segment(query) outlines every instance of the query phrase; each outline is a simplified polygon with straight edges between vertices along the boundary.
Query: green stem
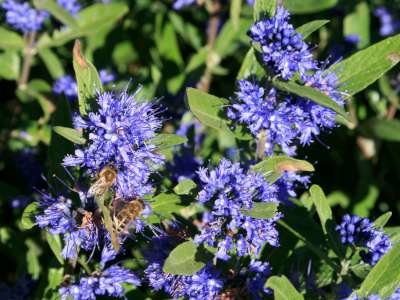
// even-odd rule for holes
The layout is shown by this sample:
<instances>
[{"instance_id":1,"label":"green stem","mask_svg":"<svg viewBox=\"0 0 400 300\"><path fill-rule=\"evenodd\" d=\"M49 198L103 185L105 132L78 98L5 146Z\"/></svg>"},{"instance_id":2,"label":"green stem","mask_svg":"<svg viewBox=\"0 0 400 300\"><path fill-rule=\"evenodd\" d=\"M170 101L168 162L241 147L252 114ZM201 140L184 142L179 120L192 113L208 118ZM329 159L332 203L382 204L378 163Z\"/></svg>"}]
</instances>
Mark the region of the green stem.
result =
<instances>
[{"instance_id":1,"label":"green stem","mask_svg":"<svg viewBox=\"0 0 400 300\"><path fill-rule=\"evenodd\" d=\"M321 250L319 248L308 241L300 234L294 229L283 221L281 220L277 222L280 225L293 235L303 242L307 247L319 257L327 263L333 270L339 274L340 274L341 270L341 267L337 265Z\"/></svg>"},{"instance_id":2,"label":"green stem","mask_svg":"<svg viewBox=\"0 0 400 300\"><path fill-rule=\"evenodd\" d=\"M32 64L33 58L36 53L35 42L36 36L36 32L30 32L27 37L26 46L25 46L23 55L24 55L22 70L21 75L18 81L18 88L21 89L25 89L27 83L29 78L31 66Z\"/></svg>"}]
</instances>

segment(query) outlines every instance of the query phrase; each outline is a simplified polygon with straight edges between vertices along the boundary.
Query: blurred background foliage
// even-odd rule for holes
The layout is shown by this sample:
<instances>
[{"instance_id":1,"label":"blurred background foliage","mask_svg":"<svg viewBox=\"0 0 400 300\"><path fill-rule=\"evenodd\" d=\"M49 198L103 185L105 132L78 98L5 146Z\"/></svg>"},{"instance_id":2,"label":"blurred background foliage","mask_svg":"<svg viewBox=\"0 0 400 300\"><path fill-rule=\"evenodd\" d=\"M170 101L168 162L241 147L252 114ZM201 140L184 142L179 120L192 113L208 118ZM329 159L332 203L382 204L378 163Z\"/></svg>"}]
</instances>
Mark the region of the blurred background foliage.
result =
<instances>
[{"instance_id":1,"label":"blurred background foliage","mask_svg":"<svg viewBox=\"0 0 400 300\"><path fill-rule=\"evenodd\" d=\"M172 133L178 131L180 120L191 120L185 98L185 87L198 87L205 75L209 76L207 90L214 95L228 98L233 96L236 84L236 75L249 48L249 40L246 33L252 21L252 8L243 3L239 16L226 1L221 5L215 42L210 41L210 15L204 7L189 7L179 11L172 10L172 1L148 0L126 0L103 4L83 3L85 18L78 18L79 29L69 35L62 31L59 20L49 20L39 35L28 80L21 83L24 57L26 53L26 37L11 31L3 20L0 29L0 73L1 81L0 144L0 254L3 259L0 281L12 282L27 272L35 279L40 279L38 295L45 295L54 276L61 276L54 257L42 254L50 252L40 229L23 230L20 223L23 208L37 196L37 191L44 187L47 181L59 184L51 175L65 153L71 152L72 145L52 133L52 125L69 124L70 109L74 110L74 103L54 94L52 88L54 81L62 75L73 74L72 59L72 47L75 38L80 38L86 57L96 65L97 69L107 69L115 73L117 86L134 90L139 83L143 87L139 95L145 99L156 98L163 107L162 115L165 121L163 132ZM298 157L313 163L316 169L312 177L313 182L323 187L335 214L339 217L346 211L373 219L390 210L393 214L388 224L391 228L400 225L400 124L399 117L400 67L396 67L378 81L353 97L348 103L352 124L343 125L322 136L319 141L301 151ZM381 22L373 12L380 6L385 6L395 19L400 20L400 1L286 0L282 3L294 14L292 20L296 27L316 19L325 19L330 21L307 39L314 46L314 56L334 62L383 39L380 33ZM232 147L246 147L230 138L209 128L201 145L184 149L202 158L205 164L232 153ZM160 172L166 187L174 186L168 168ZM204 129L190 127L189 138L194 139L195 131ZM169 153L169 165L178 164ZM109 8L98 8L103 5L114 5ZM271 260L278 267L279 259ZM358 37L356 42L350 37L354 35ZM57 144L57 149L48 147Z\"/></svg>"}]
</instances>

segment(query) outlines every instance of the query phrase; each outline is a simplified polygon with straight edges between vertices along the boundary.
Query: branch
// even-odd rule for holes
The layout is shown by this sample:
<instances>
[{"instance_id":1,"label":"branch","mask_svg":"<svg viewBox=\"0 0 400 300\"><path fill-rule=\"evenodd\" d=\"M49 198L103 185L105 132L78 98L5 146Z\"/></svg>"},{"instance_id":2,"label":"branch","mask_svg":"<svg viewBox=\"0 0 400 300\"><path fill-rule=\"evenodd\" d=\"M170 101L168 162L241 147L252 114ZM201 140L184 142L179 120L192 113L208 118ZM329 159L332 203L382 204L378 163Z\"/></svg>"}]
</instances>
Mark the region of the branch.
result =
<instances>
[{"instance_id":1,"label":"branch","mask_svg":"<svg viewBox=\"0 0 400 300\"><path fill-rule=\"evenodd\" d=\"M18 81L18 88L21 89L25 89L26 85L28 81L31 67L32 63L33 57L36 53L35 45L36 33L37 32L32 32L28 33L26 45L24 49L24 57L22 70L20 78Z\"/></svg>"},{"instance_id":2,"label":"branch","mask_svg":"<svg viewBox=\"0 0 400 300\"><path fill-rule=\"evenodd\" d=\"M207 5L207 9L210 16L208 23L207 44L208 52L207 56L206 69L198 84L197 83L197 88L205 92L209 91L212 78L212 70L214 63L213 64L214 58L213 60L216 39L218 34L218 28L220 21L220 14L222 6L218 0L213 0Z\"/></svg>"}]
</instances>

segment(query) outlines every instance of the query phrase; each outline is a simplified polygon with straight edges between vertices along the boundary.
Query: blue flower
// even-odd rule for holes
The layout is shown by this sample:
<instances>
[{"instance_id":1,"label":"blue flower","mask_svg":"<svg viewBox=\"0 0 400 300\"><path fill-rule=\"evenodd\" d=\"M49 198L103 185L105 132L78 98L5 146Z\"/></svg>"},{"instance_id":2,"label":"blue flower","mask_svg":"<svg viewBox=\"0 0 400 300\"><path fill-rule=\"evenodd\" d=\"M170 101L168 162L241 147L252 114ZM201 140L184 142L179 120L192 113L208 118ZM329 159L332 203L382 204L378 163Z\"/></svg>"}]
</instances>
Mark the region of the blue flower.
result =
<instances>
[{"instance_id":1,"label":"blue flower","mask_svg":"<svg viewBox=\"0 0 400 300\"><path fill-rule=\"evenodd\" d=\"M247 289L251 294L253 299L263 299L263 295L271 293L269 289L264 287L265 283L267 279L271 273L271 269L268 263L256 260L252 260L249 265L248 270L246 276L247 277L246 282Z\"/></svg>"},{"instance_id":2,"label":"blue flower","mask_svg":"<svg viewBox=\"0 0 400 300\"><path fill-rule=\"evenodd\" d=\"M66 75L57 79L54 83L53 88L53 92L58 95L65 95L68 99L73 100L77 98L77 84L74 78L70 75Z\"/></svg>"},{"instance_id":3,"label":"blue flower","mask_svg":"<svg viewBox=\"0 0 400 300\"><path fill-rule=\"evenodd\" d=\"M285 154L292 156L296 154L298 144L307 145L314 141L321 133L334 127L336 114L333 110L322 106L308 99L299 97L295 95L279 92L268 83L264 83L252 78L238 81L238 91L232 100L232 104L228 109L227 114L229 118L238 123L245 124L254 136L260 141L265 140L264 148L266 156L272 155L278 145ZM293 26L289 22L289 13L284 8L278 7L275 17L256 22L250 29L249 34L253 41L261 46L261 52L265 65L272 71L272 75L281 77L286 80L291 79L298 73L303 84L314 88L329 96L340 106L344 105L343 92L338 91L338 80L334 73L325 74L324 70L319 67L319 62L313 59L309 46L302 40L302 36L296 32Z\"/></svg>"},{"instance_id":4,"label":"blue flower","mask_svg":"<svg viewBox=\"0 0 400 300\"><path fill-rule=\"evenodd\" d=\"M354 215L352 216L347 214L343 218L341 223L336 228L336 229L340 235L341 240L344 245L348 245L349 244L358 246L363 248L361 255L364 261L374 266L378 261L392 246L389 236L385 234L382 230L375 228L373 223L368 219L359 217Z\"/></svg>"},{"instance_id":5,"label":"blue flower","mask_svg":"<svg viewBox=\"0 0 400 300\"><path fill-rule=\"evenodd\" d=\"M388 299L389 300L400 300L400 287L398 287L394 292Z\"/></svg>"},{"instance_id":6,"label":"blue flower","mask_svg":"<svg viewBox=\"0 0 400 300\"><path fill-rule=\"evenodd\" d=\"M29 299L32 295L36 284L35 283L29 276L23 276L19 278L18 278L14 285L12 286L2 282L0 282L0 299L15 300Z\"/></svg>"},{"instance_id":7,"label":"blue flower","mask_svg":"<svg viewBox=\"0 0 400 300\"><path fill-rule=\"evenodd\" d=\"M317 67L308 45L303 40L301 35L295 31L294 27L289 22L290 17L289 12L282 7L278 7L275 16L270 19L261 20L255 23L250 29L249 34L253 42L260 44L262 52L263 62L273 70L274 74L279 75L284 79L290 79L298 71L302 76L308 71Z\"/></svg>"},{"instance_id":8,"label":"blue flower","mask_svg":"<svg viewBox=\"0 0 400 300\"><path fill-rule=\"evenodd\" d=\"M67 10L70 14L75 15L80 11L82 7L81 7L80 3L76 0L57 0L58 5L62 6L65 10Z\"/></svg>"},{"instance_id":9,"label":"blue flower","mask_svg":"<svg viewBox=\"0 0 400 300\"><path fill-rule=\"evenodd\" d=\"M152 288L157 291L162 290L175 299L178 298L183 297L191 299L215 299L217 295L219 295L223 286L223 281L218 271L210 264L208 264L202 269L193 275L189 276L183 276L164 273L162 269L165 259L168 257L169 253L181 240L176 238L163 235L158 237L153 238L151 246L145 254L146 259L149 263L148 267L145 270L145 277Z\"/></svg>"},{"instance_id":10,"label":"blue flower","mask_svg":"<svg viewBox=\"0 0 400 300\"><path fill-rule=\"evenodd\" d=\"M238 123L245 123L255 138L259 138L260 135L265 135L265 155L272 155L277 145L280 146L283 152L290 156L292 156L296 154L298 144L305 145L309 145L320 135L323 130L329 130L335 126L335 119L336 113L332 110L305 98L278 92L275 88L271 87L267 84L263 85L255 79L250 80L239 80L238 85L239 89L232 101L232 105L228 108L227 116ZM307 85L315 88L328 95L340 105L343 105L343 94L335 89L337 77L332 73L325 75L322 71L318 71L312 75L305 74L304 79Z\"/></svg>"},{"instance_id":11,"label":"blue flower","mask_svg":"<svg viewBox=\"0 0 400 300\"><path fill-rule=\"evenodd\" d=\"M148 181L154 165L163 163L163 157L156 152L157 148L149 141L155 137L155 131L161 127L161 122L157 116L157 111L153 104L146 102L139 103L133 96L124 91L119 94L108 92L98 95L97 102L99 107L97 111L89 113L87 117L76 116L74 120L75 127L83 131L88 138L87 144L77 149L74 154L64 158L64 166L79 166L86 169L91 176L97 176L102 169L107 166L112 167L118 172L115 184L116 192L126 198L130 198L151 192L151 186Z\"/></svg>"},{"instance_id":12,"label":"blue flower","mask_svg":"<svg viewBox=\"0 0 400 300\"><path fill-rule=\"evenodd\" d=\"M62 234L64 239L64 247L61 253L62 257L74 260L77 258L80 248L91 253L100 242L106 231L102 223L97 220L98 216L94 213L88 211L83 208L76 210L72 207L72 201L64 196L53 197L48 194L42 193L39 202L39 214L35 216L36 224L41 228L45 229L52 234ZM83 207L84 202L81 202Z\"/></svg>"},{"instance_id":13,"label":"blue flower","mask_svg":"<svg viewBox=\"0 0 400 300\"><path fill-rule=\"evenodd\" d=\"M38 153L37 149L31 148L24 148L19 151L14 154L16 154L14 158L15 164L16 169L18 170L20 175L22 175L21 179L25 181L29 191L33 191L42 187L45 183L42 176L43 172L43 167L38 159Z\"/></svg>"},{"instance_id":14,"label":"blue flower","mask_svg":"<svg viewBox=\"0 0 400 300\"><path fill-rule=\"evenodd\" d=\"M186 6L192 5L192 4L196 3L196 0L175 0L174 5L173 3L173 7L175 10L179 10Z\"/></svg>"},{"instance_id":15,"label":"blue flower","mask_svg":"<svg viewBox=\"0 0 400 300\"><path fill-rule=\"evenodd\" d=\"M64 95L68 100L73 100L77 99L78 95L78 89L77 84L74 77L70 75L64 75L55 80L53 87L53 92L57 95ZM101 69L99 72L99 76L102 83L105 85L115 80L116 78L115 74L105 69Z\"/></svg>"},{"instance_id":16,"label":"blue flower","mask_svg":"<svg viewBox=\"0 0 400 300\"><path fill-rule=\"evenodd\" d=\"M115 74L105 69L101 69L99 72L99 76L102 83L103 84L105 85L112 82L116 80L116 78Z\"/></svg>"},{"instance_id":17,"label":"blue flower","mask_svg":"<svg viewBox=\"0 0 400 300\"><path fill-rule=\"evenodd\" d=\"M176 134L185 137L189 138L193 138L194 149L196 150L200 149L202 143L205 137L205 133L204 132L203 127L199 121L195 118L193 116L190 112L186 112L183 116L178 129L177 128Z\"/></svg>"},{"instance_id":18,"label":"blue flower","mask_svg":"<svg viewBox=\"0 0 400 300\"><path fill-rule=\"evenodd\" d=\"M299 187L303 187L307 188L310 183L310 177L306 175L301 175L295 172L284 172L283 176L275 183L278 187L279 200L284 203L289 203L289 197L294 198L298 196L296 191Z\"/></svg>"},{"instance_id":19,"label":"blue flower","mask_svg":"<svg viewBox=\"0 0 400 300\"><path fill-rule=\"evenodd\" d=\"M124 297L124 289L122 284L129 284L135 286L140 286L140 281L136 274L129 270L117 265L113 265L97 274L87 277L81 277L79 283L73 284L67 287L61 287L59 291L62 300L71 298L75 300L87 299L89 300L98 298L96 296Z\"/></svg>"},{"instance_id":20,"label":"blue flower","mask_svg":"<svg viewBox=\"0 0 400 300\"><path fill-rule=\"evenodd\" d=\"M171 179L175 182L179 182L185 179L189 179L193 180L197 178L196 170L201 166L202 161L196 157L191 153L189 149L182 147L183 148L181 153L174 153L173 161L171 163L167 163L167 170L169 171Z\"/></svg>"},{"instance_id":21,"label":"blue flower","mask_svg":"<svg viewBox=\"0 0 400 300\"><path fill-rule=\"evenodd\" d=\"M72 202L71 200L63 197L53 197L48 194L42 194L40 198L39 205L40 214L36 216L36 222L40 228L45 228L52 234L63 234L72 231L77 226L71 210Z\"/></svg>"},{"instance_id":22,"label":"blue flower","mask_svg":"<svg viewBox=\"0 0 400 300\"><path fill-rule=\"evenodd\" d=\"M6 11L6 22L11 26L20 31L24 33L31 32L35 32L40 30L43 24L48 17L49 16L48 12L40 10L33 9L26 1L22 3L14 0L7 0L1 3L1 7Z\"/></svg>"},{"instance_id":23,"label":"blue flower","mask_svg":"<svg viewBox=\"0 0 400 300\"><path fill-rule=\"evenodd\" d=\"M14 197L11 199L10 200L10 204L12 208L16 209L21 208L21 209L25 208L28 204L32 202L32 198L27 196L21 195L17 195L19 196Z\"/></svg>"},{"instance_id":24,"label":"blue flower","mask_svg":"<svg viewBox=\"0 0 400 300\"><path fill-rule=\"evenodd\" d=\"M396 33L396 32L400 30L400 23L399 21L394 19L393 15L384 7L379 7L375 9L374 14L379 18L380 24L381 25L379 31L381 36L388 36Z\"/></svg>"},{"instance_id":25,"label":"blue flower","mask_svg":"<svg viewBox=\"0 0 400 300\"><path fill-rule=\"evenodd\" d=\"M225 260L229 259L232 253L236 251L239 256L250 255L258 255L262 247L266 242L275 247L279 246L278 233L275 227L275 222L282 217L282 213L277 213L274 217L267 219L259 219L253 218L244 214L242 210L250 210L258 202L277 202L278 191L277 186L268 184L262 175L251 171L246 172L241 168L239 164L234 164L227 160L223 159L214 171L203 168L198 171L200 180L203 184L202 189L199 193L197 198L199 202L205 205L210 210L203 214L201 230L200 234L195 236L195 242L198 244L206 244L213 247L217 247L216 257Z\"/></svg>"},{"instance_id":26,"label":"blue flower","mask_svg":"<svg viewBox=\"0 0 400 300\"><path fill-rule=\"evenodd\" d=\"M397 288L393 293L393 294L385 298L381 298L379 295L373 294L366 297L360 297L356 294L353 295L346 298L342 298L345 300L400 300L400 288ZM348 293L348 294L352 293L351 289Z\"/></svg>"}]
</instances>

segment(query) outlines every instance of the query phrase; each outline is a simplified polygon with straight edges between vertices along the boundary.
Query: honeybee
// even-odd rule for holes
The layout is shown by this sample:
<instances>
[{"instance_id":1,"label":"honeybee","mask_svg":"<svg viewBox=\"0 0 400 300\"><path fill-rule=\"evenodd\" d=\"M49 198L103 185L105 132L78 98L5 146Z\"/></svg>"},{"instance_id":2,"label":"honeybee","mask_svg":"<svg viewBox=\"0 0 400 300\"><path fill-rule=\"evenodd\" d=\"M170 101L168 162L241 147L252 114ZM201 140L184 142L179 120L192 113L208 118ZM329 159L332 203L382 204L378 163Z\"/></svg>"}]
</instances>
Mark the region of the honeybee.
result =
<instances>
[{"instance_id":1,"label":"honeybee","mask_svg":"<svg viewBox=\"0 0 400 300\"><path fill-rule=\"evenodd\" d=\"M110 166L105 166L100 172L98 176L98 178L91 186L88 192L89 195L94 196L100 196L107 192L107 191L114 183L116 179L117 175L117 173L114 167Z\"/></svg>"},{"instance_id":2,"label":"honeybee","mask_svg":"<svg viewBox=\"0 0 400 300\"><path fill-rule=\"evenodd\" d=\"M115 232L120 235L128 234L128 228L131 223L137 219L145 208L144 202L139 198L135 198L130 201L126 201L118 198L113 200L113 224Z\"/></svg>"},{"instance_id":3,"label":"honeybee","mask_svg":"<svg viewBox=\"0 0 400 300\"><path fill-rule=\"evenodd\" d=\"M85 211L84 210L82 219L81 224L79 227L80 228L86 228L92 225L93 223L93 216L92 212Z\"/></svg>"}]
</instances>

